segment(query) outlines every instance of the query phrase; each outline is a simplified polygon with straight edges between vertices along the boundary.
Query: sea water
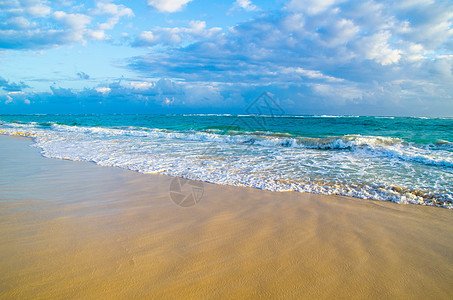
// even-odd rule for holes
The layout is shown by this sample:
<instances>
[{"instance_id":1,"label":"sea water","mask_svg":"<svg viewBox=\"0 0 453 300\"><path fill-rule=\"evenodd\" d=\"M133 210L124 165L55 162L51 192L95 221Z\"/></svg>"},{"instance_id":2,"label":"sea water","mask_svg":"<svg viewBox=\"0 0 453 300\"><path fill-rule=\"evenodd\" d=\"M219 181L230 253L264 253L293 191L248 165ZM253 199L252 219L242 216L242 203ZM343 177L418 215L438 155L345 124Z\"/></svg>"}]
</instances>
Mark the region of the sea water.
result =
<instances>
[{"instance_id":1,"label":"sea water","mask_svg":"<svg viewBox=\"0 0 453 300\"><path fill-rule=\"evenodd\" d=\"M124 168L144 173L157 173L220 184L252 187L274 191L292 191L344 195L360 198L439 206L453 209L453 118L379 117L343 116L241 115L0 115L0 133L32 136L45 157L82 161L90 161L100 165Z\"/></svg>"}]
</instances>

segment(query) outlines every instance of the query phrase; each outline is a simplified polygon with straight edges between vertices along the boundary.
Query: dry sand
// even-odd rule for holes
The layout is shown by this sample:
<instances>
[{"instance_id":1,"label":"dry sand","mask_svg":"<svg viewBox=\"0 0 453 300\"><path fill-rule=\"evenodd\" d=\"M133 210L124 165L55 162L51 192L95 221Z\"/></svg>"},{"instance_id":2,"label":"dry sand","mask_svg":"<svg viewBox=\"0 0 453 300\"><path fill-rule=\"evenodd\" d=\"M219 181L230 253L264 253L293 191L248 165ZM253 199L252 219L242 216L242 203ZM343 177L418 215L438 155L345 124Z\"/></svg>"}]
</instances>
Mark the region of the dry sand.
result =
<instances>
[{"instance_id":1,"label":"dry sand","mask_svg":"<svg viewBox=\"0 0 453 300\"><path fill-rule=\"evenodd\" d=\"M37 148L29 147L31 141L25 138L0 136L0 299L48 298L118 298L147 297L176 298L268 298L453 298L453 211L447 209L362 200L354 198L297 193L278 193L245 188L204 184L204 196L200 203L190 208L179 207L170 200L168 190L172 178L160 175L145 175L117 168L101 167L91 163L42 158Z\"/></svg>"}]
</instances>

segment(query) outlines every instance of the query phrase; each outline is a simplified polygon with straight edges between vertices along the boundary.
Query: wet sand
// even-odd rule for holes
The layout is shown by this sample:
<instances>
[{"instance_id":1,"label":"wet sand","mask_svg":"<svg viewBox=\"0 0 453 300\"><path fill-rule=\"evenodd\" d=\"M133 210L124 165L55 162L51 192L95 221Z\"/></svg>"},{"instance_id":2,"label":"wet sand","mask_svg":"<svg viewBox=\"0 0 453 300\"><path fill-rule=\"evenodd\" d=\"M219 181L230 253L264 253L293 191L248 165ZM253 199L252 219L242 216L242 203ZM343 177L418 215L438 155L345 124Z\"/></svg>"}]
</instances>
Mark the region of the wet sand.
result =
<instances>
[{"instance_id":1,"label":"wet sand","mask_svg":"<svg viewBox=\"0 0 453 300\"><path fill-rule=\"evenodd\" d=\"M41 157L37 148L29 147L32 142L28 138L0 136L0 299L46 298L190 298L379 298L453 298L453 211L448 209L363 200L353 198L288 192L281 193L203 183L203 199L194 207L181 207L172 202L169 196L170 177L159 175L146 175L116 168L103 167L87 162L74 162Z\"/></svg>"}]
</instances>

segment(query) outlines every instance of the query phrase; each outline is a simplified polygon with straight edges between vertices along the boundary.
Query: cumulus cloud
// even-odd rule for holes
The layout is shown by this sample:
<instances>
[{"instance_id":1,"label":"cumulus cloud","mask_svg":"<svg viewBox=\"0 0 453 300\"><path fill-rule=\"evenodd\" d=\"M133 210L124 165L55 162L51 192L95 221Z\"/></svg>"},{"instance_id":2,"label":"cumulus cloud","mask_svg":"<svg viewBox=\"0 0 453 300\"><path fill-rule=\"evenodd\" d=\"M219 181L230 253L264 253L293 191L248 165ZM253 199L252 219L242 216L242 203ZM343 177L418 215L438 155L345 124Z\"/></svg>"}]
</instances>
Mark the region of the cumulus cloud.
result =
<instances>
[{"instance_id":1,"label":"cumulus cloud","mask_svg":"<svg viewBox=\"0 0 453 300\"><path fill-rule=\"evenodd\" d=\"M26 18L19 16L17 17L12 17L3 22L1 26L6 29L6 28L15 29L26 29L32 26L32 25Z\"/></svg>"},{"instance_id":2,"label":"cumulus cloud","mask_svg":"<svg viewBox=\"0 0 453 300\"><path fill-rule=\"evenodd\" d=\"M453 89L451 61L440 55L451 52L453 17L453 6L445 2L413 3L402 6L390 3L344 1L298 1L292 0L281 10L263 14L250 21L242 23L223 33L206 38L195 39L190 43L184 44L179 36L165 35L167 44L173 44L174 48L163 53L134 57L129 62L130 68L148 76L156 76L160 74L198 84L213 82L226 86L244 89L254 87L264 89L274 88L277 94L285 95L289 98L297 99L296 103L303 103L309 97L318 101L315 106L325 103L325 110L329 105L359 105L397 107L411 101L427 101L441 94L445 103L449 103ZM149 31L141 37L150 45L161 43L165 40L159 31ZM441 21L437 26L434 20ZM416 96L410 91L416 91Z\"/></svg>"},{"instance_id":3,"label":"cumulus cloud","mask_svg":"<svg viewBox=\"0 0 453 300\"><path fill-rule=\"evenodd\" d=\"M27 3L31 3L32 4L25 7L25 12L31 16L36 17L43 17L51 13L51 8L48 6L42 3L44 1L30 1Z\"/></svg>"},{"instance_id":4,"label":"cumulus cloud","mask_svg":"<svg viewBox=\"0 0 453 300\"><path fill-rule=\"evenodd\" d=\"M135 15L131 9L121 4L116 4L109 2L98 2L95 9L90 12L94 15L101 15L108 16L107 22L99 23L96 30L90 30L88 34L95 40L102 40L106 38L105 30L112 30L116 24L120 21L120 18L125 17L134 17Z\"/></svg>"},{"instance_id":5,"label":"cumulus cloud","mask_svg":"<svg viewBox=\"0 0 453 300\"><path fill-rule=\"evenodd\" d=\"M87 25L91 22L91 18L89 16L82 14L75 14L67 13L63 11L57 11L53 13L53 18L62 28L60 40L62 42L70 43L79 42L84 42L84 35Z\"/></svg>"},{"instance_id":6,"label":"cumulus cloud","mask_svg":"<svg viewBox=\"0 0 453 300\"><path fill-rule=\"evenodd\" d=\"M109 83L105 83L93 88L75 89L61 87L52 85L49 92L18 92L0 95L0 110L11 113L23 112L69 112L73 113L96 112L146 112L150 113L181 112L186 112L192 108L199 112L199 109L215 109L224 110L232 106L241 107L246 105L242 98L229 89L215 84L194 84L166 79L154 80L128 80L123 78ZM26 98L31 107L24 107Z\"/></svg>"},{"instance_id":7,"label":"cumulus cloud","mask_svg":"<svg viewBox=\"0 0 453 300\"><path fill-rule=\"evenodd\" d=\"M148 5L152 6L161 12L168 12L172 13L174 12L181 11L188 3L192 1L193 0L148 0Z\"/></svg>"},{"instance_id":8,"label":"cumulus cloud","mask_svg":"<svg viewBox=\"0 0 453 300\"><path fill-rule=\"evenodd\" d=\"M324 75L322 72L315 70L307 70L300 67L284 67L286 68L281 68L278 73L285 74L299 74L303 76L304 77L311 79L316 79L323 80L331 82L340 82L344 81L344 79L331 76Z\"/></svg>"},{"instance_id":9,"label":"cumulus cloud","mask_svg":"<svg viewBox=\"0 0 453 300\"><path fill-rule=\"evenodd\" d=\"M53 4L57 5L58 3L36 0L29 0L25 1L3 1L0 5L2 8L0 15L0 49L39 49L63 45L78 43L86 43L87 40L102 40L107 38L105 31L110 30L117 24L122 17L132 17L133 13L131 9L121 4L117 5L109 1L97 1L95 9L85 9L83 5L79 6L75 12L59 10L55 10L48 4ZM106 21L93 24L93 20L104 16L107 17Z\"/></svg>"},{"instance_id":10,"label":"cumulus cloud","mask_svg":"<svg viewBox=\"0 0 453 300\"><path fill-rule=\"evenodd\" d=\"M47 1L39 0L20 0L22 1L14 0L4 0L0 2L0 7L2 11L12 15L17 15L21 14L25 16L32 17L43 17L51 13L51 7L47 5Z\"/></svg>"},{"instance_id":11,"label":"cumulus cloud","mask_svg":"<svg viewBox=\"0 0 453 300\"><path fill-rule=\"evenodd\" d=\"M364 56L368 59L373 60L382 65L389 65L397 63L401 59L402 50L398 49L392 49L389 43L389 39L393 36L387 31L383 31L370 36L363 37L357 44L357 47L362 51Z\"/></svg>"},{"instance_id":12,"label":"cumulus cloud","mask_svg":"<svg viewBox=\"0 0 453 300\"><path fill-rule=\"evenodd\" d=\"M0 89L2 89L7 92L20 92L24 89L27 88L29 88L29 86L23 82L16 83L14 82L10 82L2 77L0 75Z\"/></svg>"},{"instance_id":13,"label":"cumulus cloud","mask_svg":"<svg viewBox=\"0 0 453 300\"><path fill-rule=\"evenodd\" d=\"M8 106L20 104L22 104L28 105L32 102L27 98L27 94L23 92L19 91L10 91L12 92L8 92L4 95L0 95L0 104L2 104L2 100L4 100L3 103L4 104Z\"/></svg>"},{"instance_id":14,"label":"cumulus cloud","mask_svg":"<svg viewBox=\"0 0 453 300\"><path fill-rule=\"evenodd\" d=\"M304 12L311 15L319 14L324 12L336 4L337 4L343 1L335 0L291 0L287 5L287 9L291 11L297 11Z\"/></svg>"},{"instance_id":15,"label":"cumulus cloud","mask_svg":"<svg viewBox=\"0 0 453 300\"><path fill-rule=\"evenodd\" d=\"M206 28L206 21L189 21L189 27L158 27L150 31L145 31L140 34L134 42L133 45L137 47L152 46L159 44L166 45L177 45L185 43L190 43L199 40L205 40L211 38L220 32L221 28L216 27L210 28Z\"/></svg>"},{"instance_id":16,"label":"cumulus cloud","mask_svg":"<svg viewBox=\"0 0 453 300\"><path fill-rule=\"evenodd\" d=\"M94 89L99 93L103 95L110 93L111 89L112 88L106 87L99 87Z\"/></svg>"},{"instance_id":17,"label":"cumulus cloud","mask_svg":"<svg viewBox=\"0 0 453 300\"><path fill-rule=\"evenodd\" d=\"M80 79L86 80L90 79L90 76L84 72L78 72L77 75Z\"/></svg>"},{"instance_id":18,"label":"cumulus cloud","mask_svg":"<svg viewBox=\"0 0 453 300\"><path fill-rule=\"evenodd\" d=\"M249 0L236 0L233 5L233 9L242 9L248 12L252 11L256 11L260 9Z\"/></svg>"}]
</instances>

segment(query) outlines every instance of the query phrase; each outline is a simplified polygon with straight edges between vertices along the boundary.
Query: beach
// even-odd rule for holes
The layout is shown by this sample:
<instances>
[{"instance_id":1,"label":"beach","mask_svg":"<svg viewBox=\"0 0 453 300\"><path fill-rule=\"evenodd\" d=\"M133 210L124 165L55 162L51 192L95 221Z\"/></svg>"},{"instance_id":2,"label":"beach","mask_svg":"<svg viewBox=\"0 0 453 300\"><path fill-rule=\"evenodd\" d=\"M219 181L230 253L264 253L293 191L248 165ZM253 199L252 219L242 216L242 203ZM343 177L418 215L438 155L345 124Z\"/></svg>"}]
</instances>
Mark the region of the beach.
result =
<instances>
[{"instance_id":1,"label":"beach","mask_svg":"<svg viewBox=\"0 0 453 300\"><path fill-rule=\"evenodd\" d=\"M43 158L37 148L30 147L33 140L21 137L0 136L1 169L0 190L0 299L44 298L127 298L136 297L185 298L277 298L452 298L451 281L453 277L453 215L450 209L416 205L407 205L345 197L293 192L275 192L256 189L203 183L203 196L195 206L179 207L169 197L169 186L174 178L162 175L143 174L118 168L98 166L92 163Z\"/></svg>"}]
</instances>

